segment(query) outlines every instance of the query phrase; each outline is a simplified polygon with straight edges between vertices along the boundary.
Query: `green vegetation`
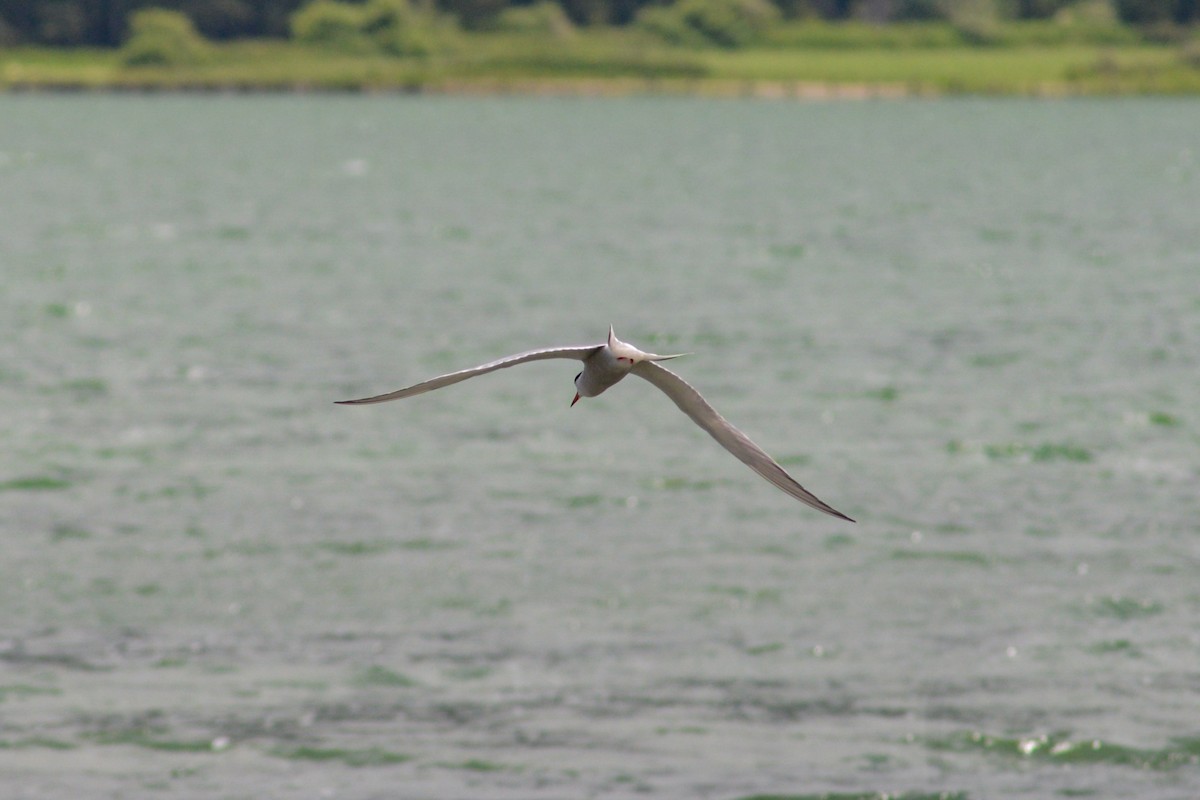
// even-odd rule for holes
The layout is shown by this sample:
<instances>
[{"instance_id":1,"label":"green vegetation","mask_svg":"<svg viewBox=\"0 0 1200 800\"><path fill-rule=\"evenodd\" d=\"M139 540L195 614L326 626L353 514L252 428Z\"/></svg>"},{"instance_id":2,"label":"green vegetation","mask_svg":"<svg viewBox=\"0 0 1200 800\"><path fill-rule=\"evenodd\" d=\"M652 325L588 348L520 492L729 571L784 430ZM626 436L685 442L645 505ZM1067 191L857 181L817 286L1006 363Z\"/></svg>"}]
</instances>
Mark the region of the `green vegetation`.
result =
<instances>
[{"instance_id":1,"label":"green vegetation","mask_svg":"<svg viewBox=\"0 0 1200 800\"><path fill-rule=\"evenodd\" d=\"M416 11L406 0L369 0L365 5L334 0L315 0L291 16L292 39L300 43L352 54L382 53L393 56L425 56L449 45L452 27L441 23L432 13Z\"/></svg>"},{"instance_id":2,"label":"green vegetation","mask_svg":"<svg viewBox=\"0 0 1200 800\"><path fill-rule=\"evenodd\" d=\"M530 6L515 6L505 9L496 18L494 28L499 31L530 34L560 38L567 38L574 34L575 28L569 17L559 4L550 0L542 0Z\"/></svg>"},{"instance_id":3,"label":"green vegetation","mask_svg":"<svg viewBox=\"0 0 1200 800\"><path fill-rule=\"evenodd\" d=\"M746 16L854 24L864 27L890 27L914 23L936 23L955 30L955 37L989 45L1007 39L1010 22L1039 22L1076 30L1111 28L1117 23L1140 26L1160 38L1177 36L1182 28L1200 22L1200 6L1193 0L557 0L544 0L533 16L544 15L552 4L575 26L627 26L649 9L665 9L677 18L693 17L695 29L725 37L725 26L743 26ZM187 15L205 38L222 41L251 38L284 38L292 33L297 15L323 15L337 27L354 29L357 17L378 13L427 16L446 15L467 30L492 30L508 11L529 9L530 0L413 0L414 8L396 11L409 0L143 0L98 3L94 0L8 0L0 6L0 46L21 44L118 47L129 35L131 17L148 8L158 8Z\"/></svg>"},{"instance_id":4,"label":"green vegetation","mask_svg":"<svg viewBox=\"0 0 1200 800\"><path fill-rule=\"evenodd\" d=\"M784 96L863 96L953 93L1052 95L1069 94L1200 93L1200 4L1178 0L976 0L966 3L937 0L848 1L816 0L586 0L543 0L531 5L488 0L133 0L100 17L85 0L13 0L0 11L0 89L114 89L526 91L593 93L664 92Z\"/></svg>"},{"instance_id":5,"label":"green vegetation","mask_svg":"<svg viewBox=\"0 0 1200 800\"><path fill-rule=\"evenodd\" d=\"M193 64L200 62L208 52L208 44L196 30L190 18L179 12L156 8L147 8L133 14L130 21L131 35L121 51L122 63L131 66L163 66Z\"/></svg>"},{"instance_id":6,"label":"green vegetation","mask_svg":"<svg viewBox=\"0 0 1200 800\"><path fill-rule=\"evenodd\" d=\"M667 6L647 6L638 14L637 21L639 26L671 44L687 46L737 48L759 41L780 15L778 8L766 0L679 0Z\"/></svg>"}]
</instances>

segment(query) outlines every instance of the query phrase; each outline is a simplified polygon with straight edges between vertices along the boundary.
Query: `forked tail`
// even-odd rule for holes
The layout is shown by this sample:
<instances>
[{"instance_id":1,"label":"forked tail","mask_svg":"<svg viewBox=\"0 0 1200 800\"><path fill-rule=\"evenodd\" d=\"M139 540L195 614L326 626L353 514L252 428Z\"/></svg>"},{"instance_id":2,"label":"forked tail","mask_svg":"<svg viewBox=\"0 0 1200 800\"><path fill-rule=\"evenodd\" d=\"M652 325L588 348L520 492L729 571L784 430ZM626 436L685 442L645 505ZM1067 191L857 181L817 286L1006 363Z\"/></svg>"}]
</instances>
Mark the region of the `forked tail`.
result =
<instances>
[{"instance_id":1,"label":"forked tail","mask_svg":"<svg viewBox=\"0 0 1200 800\"><path fill-rule=\"evenodd\" d=\"M664 361L692 354L686 353L663 355L656 354L643 351L618 339L615 335L613 327L610 323L610 328L608 336L608 345L610 349L615 349L620 346L624 345L641 354L640 360L651 361Z\"/></svg>"}]
</instances>

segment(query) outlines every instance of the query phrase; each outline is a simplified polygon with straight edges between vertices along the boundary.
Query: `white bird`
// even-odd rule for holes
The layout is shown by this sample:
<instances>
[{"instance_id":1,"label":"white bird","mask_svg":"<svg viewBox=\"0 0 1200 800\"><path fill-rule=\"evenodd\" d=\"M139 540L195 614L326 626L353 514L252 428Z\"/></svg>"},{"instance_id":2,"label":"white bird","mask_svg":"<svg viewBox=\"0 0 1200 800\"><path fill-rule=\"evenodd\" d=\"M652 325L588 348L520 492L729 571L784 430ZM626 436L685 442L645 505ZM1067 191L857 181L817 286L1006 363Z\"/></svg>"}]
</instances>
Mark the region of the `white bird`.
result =
<instances>
[{"instance_id":1,"label":"white bird","mask_svg":"<svg viewBox=\"0 0 1200 800\"><path fill-rule=\"evenodd\" d=\"M655 362L676 358L686 354L660 355L644 352L628 343L618 340L610 326L607 343L591 345L548 348L519 353L471 368L446 374L390 393L354 400L338 401L339 404L354 405L372 404L410 397L457 383L482 374L532 361L560 358L575 359L583 362L583 369L575 378L576 393L571 406L582 397L596 397L629 374L635 374L662 390L680 409L731 453L761 476L794 498L818 510L848 521L854 520L825 503L803 487L763 450L725 419L685 380Z\"/></svg>"}]
</instances>

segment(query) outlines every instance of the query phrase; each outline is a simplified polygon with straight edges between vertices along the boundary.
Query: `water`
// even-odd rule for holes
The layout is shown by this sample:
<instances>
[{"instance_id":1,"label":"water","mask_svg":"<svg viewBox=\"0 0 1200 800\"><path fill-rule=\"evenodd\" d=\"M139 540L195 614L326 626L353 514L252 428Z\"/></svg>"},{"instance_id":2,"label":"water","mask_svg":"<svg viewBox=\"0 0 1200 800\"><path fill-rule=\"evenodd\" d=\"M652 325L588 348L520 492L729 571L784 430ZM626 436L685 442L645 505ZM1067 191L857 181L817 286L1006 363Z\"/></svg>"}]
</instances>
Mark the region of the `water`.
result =
<instances>
[{"instance_id":1,"label":"water","mask_svg":"<svg viewBox=\"0 0 1200 800\"><path fill-rule=\"evenodd\" d=\"M0 98L0 609L0 792L6 797L416 797L467 798L848 796L1193 798L1200 792L1197 478L1200 473L1200 152L1200 106L1190 101L943 101L783 104L756 101L28 96ZM570 410L572 366L548 361L393 405L350 409L331 405L533 346L599 341L608 327L649 350L694 352L674 366L822 498L860 520L853 526L804 508L744 469L647 385L633 379Z\"/></svg>"}]
</instances>

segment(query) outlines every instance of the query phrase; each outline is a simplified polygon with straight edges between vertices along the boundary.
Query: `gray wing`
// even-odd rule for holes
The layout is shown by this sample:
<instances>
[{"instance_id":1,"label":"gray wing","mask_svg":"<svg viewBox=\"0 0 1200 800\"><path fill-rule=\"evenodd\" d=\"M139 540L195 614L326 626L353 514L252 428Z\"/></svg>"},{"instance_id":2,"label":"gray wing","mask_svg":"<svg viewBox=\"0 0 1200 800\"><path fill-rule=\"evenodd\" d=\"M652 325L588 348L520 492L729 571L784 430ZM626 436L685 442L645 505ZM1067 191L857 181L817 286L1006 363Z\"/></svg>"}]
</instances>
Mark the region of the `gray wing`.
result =
<instances>
[{"instance_id":1,"label":"gray wing","mask_svg":"<svg viewBox=\"0 0 1200 800\"><path fill-rule=\"evenodd\" d=\"M601 344L585 346L550 348L525 352L509 356L475 367L442 375L390 393L360 399L335 402L351 405L378 403L410 397L457 383L482 374L532 361L560 358L583 360L605 345Z\"/></svg>"},{"instance_id":2,"label":"gray wing","mask_svg":"<svg viewBox=\"0 0 1200 800\"><path fill-rule=\"evenodd\" d=\"M727 421L687 382L669 370L653 362L641 361L633 367L632 372L656 386L672 399L679 408L730 452L761 476L788 494L813 508L836 517L853 522L854 520L823 502L797 482L775 461L744 434Z\"/></svg>"}]
</instances>

